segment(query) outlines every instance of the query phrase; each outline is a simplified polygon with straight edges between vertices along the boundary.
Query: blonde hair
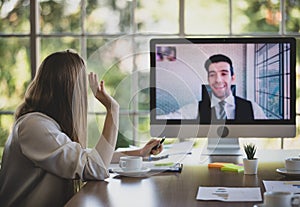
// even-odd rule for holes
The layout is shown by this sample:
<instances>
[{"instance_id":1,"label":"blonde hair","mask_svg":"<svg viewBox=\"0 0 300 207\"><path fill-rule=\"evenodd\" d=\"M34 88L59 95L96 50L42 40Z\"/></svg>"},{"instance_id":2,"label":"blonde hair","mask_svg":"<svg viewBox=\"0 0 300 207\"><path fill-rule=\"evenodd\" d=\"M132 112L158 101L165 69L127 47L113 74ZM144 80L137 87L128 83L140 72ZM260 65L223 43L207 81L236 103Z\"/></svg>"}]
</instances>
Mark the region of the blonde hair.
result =
<instances>
[{"instance_id":1,"label":"blonde hair","mask_svg":"<svg viewBox=\"0 0 300 207\"><path fill-rule=\"evenodd\" d=\"M87 127L87 87L86 68L84 60L76 53L69 50L66 51L56 52L46 57L40 66L36 76L29 86L26 92L24 101L18 108L15 115L16 119L23 115L32 112L40 112L45 114L54 119L60 126L63 132L67 134L73 142L74 141L79 142L84 147L86 147Z\"/></svg>"}]
</instances>

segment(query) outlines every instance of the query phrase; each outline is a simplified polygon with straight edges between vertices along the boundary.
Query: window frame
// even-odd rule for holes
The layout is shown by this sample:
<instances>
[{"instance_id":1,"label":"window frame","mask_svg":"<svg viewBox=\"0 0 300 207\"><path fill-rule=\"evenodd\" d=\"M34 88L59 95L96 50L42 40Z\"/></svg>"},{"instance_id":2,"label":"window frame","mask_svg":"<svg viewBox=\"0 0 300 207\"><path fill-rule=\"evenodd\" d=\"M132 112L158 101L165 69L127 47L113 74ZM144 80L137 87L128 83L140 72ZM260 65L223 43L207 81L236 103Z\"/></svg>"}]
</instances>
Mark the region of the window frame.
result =
<instances>
[{"instance_id":1,"label":"window frame","mask_svg":"<svg viewBox=\"0 0 300 207\"><path fill-rule=\"evenodd\" d=\"M80 50L79 52L83 58L87 58L87 39L90 37L119 37L125 34L124 33L116 34L106 34L102 33L96 34L88 34L85 30L85 14L86 0L80 0L81 14L81 34L60 33L52 34L41 34L39 27L39 2L35 0L30 0L30 34L0 34L0 38L19 37L30 37L30 58L31 78L33 79L36 73L36 69L39 64L41 51L40 46L40 39L44 37L76 37L80 39ZM147 34L140 34L136 33L137 29L137 25L135 22L135 10L138 0L130 0L131 8L131 20L130 18L131 29L130 34L132 38L132 44L135 44L135 37L142 37L159 36L172 37L176 36L181 37L191 37L195 36L199 37L212 36L218 36L218 34L202 34L190 35L185 33L185 5L187 0L179 0L179 20L178 18L179 29L178 33L172 34L155 34L151 33ZM140 111L138 107L138 97L136 96L133 101L133 109L130 111L121 111L119 116L132 116L132 124L133 144L135 144L138 139L138 131L139 117L144 117L149 115L149 112L145 111ZM278 34L272 34L272 36L287 36L300 37L299 33L286 33L286 21L284 20L285 14L285 6L286 2L284 0L280 0L280 5L281 21ZM233 34L232 29L232 25L233 19L232 15L233 9L232 0L228 0L229 19L229 23L228 25L229 29L228 37L249 35L252 36L271 35L269 34L256 33L248 34ZM134 76L132 79L132 91L138 91L138 79ZM0 115L13 115L13 111L0 111ZM138 70L135 63L134 66L133 72ZM281 147L282 149L284 140L282 137ZM133 63L136 61L134 56L133 58ZM105 113L100 113L102 117Z\"/></svg>"}]
</instances>

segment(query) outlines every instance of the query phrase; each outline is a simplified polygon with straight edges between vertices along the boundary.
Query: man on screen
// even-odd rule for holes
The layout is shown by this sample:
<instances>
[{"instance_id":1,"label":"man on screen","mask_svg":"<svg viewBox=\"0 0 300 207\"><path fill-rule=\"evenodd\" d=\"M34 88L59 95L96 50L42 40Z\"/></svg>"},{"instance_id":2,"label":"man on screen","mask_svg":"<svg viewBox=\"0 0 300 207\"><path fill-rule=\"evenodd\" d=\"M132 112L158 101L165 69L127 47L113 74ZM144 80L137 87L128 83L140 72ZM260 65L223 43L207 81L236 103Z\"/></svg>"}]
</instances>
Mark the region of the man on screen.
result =
<instances>
[{"instance_id":1,"label":"man on screen","mask_svg":"<svg viewBox=\"0 0 300 207\"><path fill-rule=\"evenodd\" d=\"M220 54L216 54L208 58L205 63L205 68L208 74L208 81L211 92L209 95L206 91L202 91L203 95L202 99L199 103L199 113L198 118L200 119L200 123L210 123L211 121L222 120L233 120L239 122L247 122L252 121L255 119L267 119L262 109L254 102L249 101L245 99L233 95L231 88L232 84L235 80L235 76L233 68L231 59L224 55Z\"/></svg>"},{"instance_id":2,"label":"man on screen","mask_svg":"<svg viewBox=\"0 0 300 207\"><path fill-rule=\"evenodd\" d=\"M208 124L217 120L229 120L239 122L247 122L252 121L255 119L265 119L267 118L261 108L254 101L250 101L234 95L231 89L235 80L235 76L231 59L223 54L216 54L208 58L205 63L204 66L208 74L207 77L209 86L203 87L202 94L202 99L200 102L196 102L182 106L181 108L173 112L166 114L157 116L157 119L198 119L202 123ZM220 113L223 106L224 111ZM222 101L223 105L218 104ZM222 118L220 114L224 114Z\"/></svg>"}]
</instances>

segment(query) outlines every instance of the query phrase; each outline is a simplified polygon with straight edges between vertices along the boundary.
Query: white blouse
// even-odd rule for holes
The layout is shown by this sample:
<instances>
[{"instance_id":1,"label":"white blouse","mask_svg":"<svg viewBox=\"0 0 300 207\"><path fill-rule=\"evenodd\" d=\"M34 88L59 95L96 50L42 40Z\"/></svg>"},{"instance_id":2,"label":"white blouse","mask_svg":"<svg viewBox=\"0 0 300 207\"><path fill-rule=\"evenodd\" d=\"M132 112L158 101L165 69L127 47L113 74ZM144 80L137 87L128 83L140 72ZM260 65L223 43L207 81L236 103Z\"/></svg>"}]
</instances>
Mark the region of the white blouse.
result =
<instances>
[{"instance_id":1,"label":"white blouse","mask_svg":"<svg viewBox=\"0 0 300 207\"><path fill-rule=\"evenodd\" d=\"M109 176L109 172L105 166L102 159L99 154L95 149L83 149L79 143L72 142L68 136L62 132L60 126L51 118L41 113L34 112L25 115L19 118L14 125L13 130L6 143L2 160L0 174L0 205L4 207L7 206L63 206L70 198L73 194L73 179L92 180L103 180Z\"/></svg>"}]
</instances>

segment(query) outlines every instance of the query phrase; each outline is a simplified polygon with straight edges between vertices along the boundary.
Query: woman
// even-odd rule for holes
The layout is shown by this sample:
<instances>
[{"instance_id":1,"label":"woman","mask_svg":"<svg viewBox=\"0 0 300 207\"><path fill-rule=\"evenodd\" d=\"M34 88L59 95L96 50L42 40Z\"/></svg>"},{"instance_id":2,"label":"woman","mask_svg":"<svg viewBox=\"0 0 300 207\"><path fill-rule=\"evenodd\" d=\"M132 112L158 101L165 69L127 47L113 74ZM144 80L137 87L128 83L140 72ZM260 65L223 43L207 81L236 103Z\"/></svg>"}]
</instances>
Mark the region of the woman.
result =
<instances>
[{"instance_id":1,"label":"woman","mask_svg":"<svg viewBox=\"0 0 300 207\"><path fill-rule=\"evenodd\" d=\"M99 84L97 75L91 72L88 76L90 88L98 101L103 104L107 111L103 129L100 139L93 149L86 149L87 125L87 91L86 68L84 61L77 53L68 50L49 55L42 63L35 78L29 86L24 101L19 107L15 115L16 120L11 134L8 139L4 150L0 175L0 206L63 206L74 193L74 180L103 180L109 176L108 167L112 159L116 160L121 154L114 154L118 131L119 113L119 105L106 91L102 80ZM126 152L127 155L147 156L161 152L162 146L157 150L151 150L160 141L152 139L142 149Z\"/></svg>"}]
</instances>

